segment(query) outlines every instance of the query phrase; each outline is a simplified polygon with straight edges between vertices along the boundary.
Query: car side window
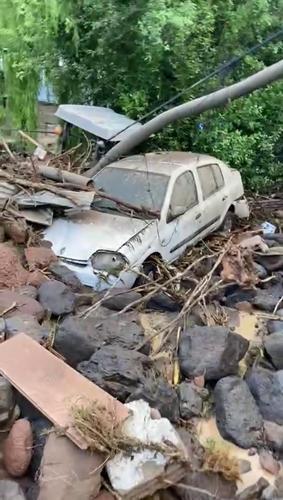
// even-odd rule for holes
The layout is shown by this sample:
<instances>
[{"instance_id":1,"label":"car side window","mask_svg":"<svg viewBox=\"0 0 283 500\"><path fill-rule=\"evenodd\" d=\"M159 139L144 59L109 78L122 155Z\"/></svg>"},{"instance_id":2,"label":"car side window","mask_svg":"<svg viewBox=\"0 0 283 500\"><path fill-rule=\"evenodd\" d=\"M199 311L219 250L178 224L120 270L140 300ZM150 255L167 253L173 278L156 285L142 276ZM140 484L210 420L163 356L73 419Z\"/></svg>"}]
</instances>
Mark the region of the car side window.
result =
<instances>
[{"instance_id":1,"label":"car side window","mask_svg":"<svg viewBox=\"0 0 283 500\"><path fill-rule=\"evenodd\" d=\"M183 208L183 213L195 206L198 202L198 197L195 180L192 172L187 171L181 175L176 179L172 194L170 205L170 209L173 213L177 213L178 209Z\"/></svg>"},{"instance_id":2,"label":"car side window","mask_svg":"<svg viewBox=\"0 0 283 500\"><path fill-rule=\"evenodd\" d=\"M224 185L224 179L223 174L219 165L216 164L211 167L213 167L214 177L215 175L215 180L217 185L217 189L221 189Z\"/></svg>"},{"instance_id":3,"label":"car side window","mask_svg":"<svg viewBox=\"0 0 283 500\"><path fill-rule=\"evenodd\" d=\"M198 168L198 173L200 181L204 199L206 199L216 192L224 186L224 179L220 167L217 165L206 165Z\"/></svg>"}]
</instances>

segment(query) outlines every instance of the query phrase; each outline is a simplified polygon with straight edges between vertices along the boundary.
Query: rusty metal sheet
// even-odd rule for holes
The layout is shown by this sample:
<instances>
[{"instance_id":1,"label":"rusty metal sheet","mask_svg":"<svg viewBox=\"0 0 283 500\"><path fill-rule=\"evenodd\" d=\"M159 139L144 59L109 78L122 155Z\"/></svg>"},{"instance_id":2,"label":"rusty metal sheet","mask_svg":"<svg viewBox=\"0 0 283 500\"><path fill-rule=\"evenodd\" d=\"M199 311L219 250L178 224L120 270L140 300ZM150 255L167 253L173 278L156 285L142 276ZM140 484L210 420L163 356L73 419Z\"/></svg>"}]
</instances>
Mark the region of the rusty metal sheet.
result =
<instances>
[{"instance_id":1,"label":"rusty metal sheet","mask_svg":"<svg viewBox=\"0 0 283 500\"><path fill-rule=\"evenodd\" d=\"M117 417L117 421L122 421L127 417L128 411L125 406L63 362L25 334L19 334L0 345L0 373L43 414L59 429L63 429L66 435L81 449L87 449L88 443L72 425L72 409L76 404L85 405L96 402L101 406L115 410Z\"/></svg>"}]
</instances>

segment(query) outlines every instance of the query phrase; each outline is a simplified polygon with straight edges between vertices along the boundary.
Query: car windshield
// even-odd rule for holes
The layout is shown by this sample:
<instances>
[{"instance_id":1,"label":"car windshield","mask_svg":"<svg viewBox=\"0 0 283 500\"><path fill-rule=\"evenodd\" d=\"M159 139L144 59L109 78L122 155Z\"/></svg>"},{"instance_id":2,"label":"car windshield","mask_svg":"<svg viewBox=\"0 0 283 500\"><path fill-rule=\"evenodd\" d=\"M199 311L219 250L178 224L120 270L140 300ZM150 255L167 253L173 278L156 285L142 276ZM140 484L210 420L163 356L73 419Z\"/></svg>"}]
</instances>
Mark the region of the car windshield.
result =
<instances>
[{"instance_id":1,"label":"car windshield","mask_svg":"<svg viewBox=\"0 0 283 500\"><path fill-rule=\"evenodd\" d=\"M135 170L123 168L107 167L97 174L94 180L96 189L122 202L133 205L140 209L149 210L158 212L161 211L165 196L169 179L169 176L161 174L144 171ZM113 203L107 207L113 209ZM106 204L102 205L107 208Z\"/></svg>"}]
</instances>

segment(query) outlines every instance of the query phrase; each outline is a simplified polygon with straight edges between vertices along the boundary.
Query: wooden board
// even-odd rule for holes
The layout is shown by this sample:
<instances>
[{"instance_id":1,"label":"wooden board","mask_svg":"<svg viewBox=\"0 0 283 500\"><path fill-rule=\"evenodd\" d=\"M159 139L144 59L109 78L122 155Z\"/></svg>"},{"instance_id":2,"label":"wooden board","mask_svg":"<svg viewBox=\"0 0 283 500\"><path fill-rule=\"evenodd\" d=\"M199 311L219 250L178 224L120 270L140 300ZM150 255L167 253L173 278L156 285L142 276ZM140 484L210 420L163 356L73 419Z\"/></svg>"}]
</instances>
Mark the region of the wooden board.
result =
<instances>
[{"instance_id":1,"label":"wooden board","mask_svg":"<svg viewBox=\"0 0 283 500\"><path fill-rule=\"evenodd\" d=\"M25 334L20 334L0 344L0 373L43 414L57 427L64 430L65 434L81 449L87 449L88 445L86 441L72 425L72 409L76 404L80 406L95 402L104 407L114 409L117 416L117 421L122 421L127 417L128 411L124 405L77 372Z\"/></svg>"}]
</instances>

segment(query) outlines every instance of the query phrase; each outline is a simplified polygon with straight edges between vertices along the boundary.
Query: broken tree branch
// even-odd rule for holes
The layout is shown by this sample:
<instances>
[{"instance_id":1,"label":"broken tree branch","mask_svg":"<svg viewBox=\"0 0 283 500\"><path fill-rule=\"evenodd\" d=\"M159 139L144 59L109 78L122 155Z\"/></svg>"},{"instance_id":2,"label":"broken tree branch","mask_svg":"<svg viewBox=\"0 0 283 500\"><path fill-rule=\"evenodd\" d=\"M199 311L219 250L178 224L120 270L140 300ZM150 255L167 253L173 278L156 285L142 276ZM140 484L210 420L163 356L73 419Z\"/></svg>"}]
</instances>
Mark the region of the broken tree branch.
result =
<instances>
[{"instance_id":1,"label":"broken tree branch","mask_svg":"<svg viewBox=\"0 0 283 500\"><path fill-rule=\"evenodd\" d=\"M2 139L0 139L4 148L13 162L17 163L17 160L15 156L10 149L7 143L3 137L0 138Z\"/></svg>"}]
</instances>

